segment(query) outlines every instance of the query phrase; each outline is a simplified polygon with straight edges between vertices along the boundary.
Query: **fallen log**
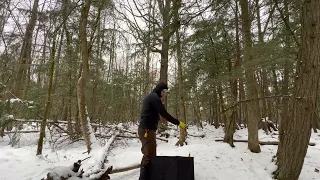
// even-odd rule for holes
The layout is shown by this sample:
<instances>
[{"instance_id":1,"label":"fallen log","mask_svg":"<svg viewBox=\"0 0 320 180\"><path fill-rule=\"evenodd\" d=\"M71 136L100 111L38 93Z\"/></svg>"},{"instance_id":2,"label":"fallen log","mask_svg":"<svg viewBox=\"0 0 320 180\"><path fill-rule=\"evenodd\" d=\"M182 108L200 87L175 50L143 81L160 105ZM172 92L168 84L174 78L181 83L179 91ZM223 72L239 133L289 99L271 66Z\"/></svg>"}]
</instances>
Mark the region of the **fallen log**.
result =
<instances>
[{"instance_id":1,"label":"fallen log","mask_svg":"<svg viewBox=\"0 0 320 180\"><path fill-rule=\"evenodd\" d=\"M112 170L109 174L121 173L121 172L130 171L131 170L140 168L140 164L135 164L137 165L134 165L127 167L116 169Z\"/></svg>"},{"instance_id":2,"label":"fallen log","mask_svg":"<svg viewBox=\"0 0 320 180\"><path fill-rule=\"evenodd\" d=\"M198 135L190 134L188 132L188 136L194 137L198 137L203 138L206 136L203 134Z\"/></svg>"},{"instance_id":3,"label":"fallen log","mask_svg":"<svg viewBox=\"0 0 320 180\"><path fill-rule=\"evenodd\" d=\"M280 143L277 141L259 141L259 144L262 145L277 145ZM232 140L235 142L248 142L248 140ZM225 140L221 139L217 139L214 141L218 142L222 142ZM309 142L309 146L315 146L316 144L312 142Z\"/></svg>"},{"instance_id":4,"label":"fallen log","mask_svg":"<svg viewBox=\"0 0 320 180\"><path fill-rule=\"evenodd\" d=\"M121 132L126 132L131 134L135 134L135 135L138 133L125 129L120 129L117 127L113 125L106 125L94 123L92 123L90 124L94 127L105 127L113 129L116 129L120 131ZM29 120L21 119L11 119L12 121L25 122L23 123L33 122L42 123L42 120L37 120L33 119ZM60 124L67 124L70 122L66 121L62 121L48 120L46 122L49 124L54 124L52 125L58 126L57 123ZM74 124L77 123L73 121L69 123ZM60 126L58 128L62 129L63 130Z\"/></svg>"},{"instance_id":5,"label":"fallen log","mask_svg":"<svg viewBox=\"0 0 320 180\"><path fill-rule=\"evenodd\" d=\"M18 133L37 133L41 131L35 130L31 130L29 131L6 131L3 133L7 134Z\"/></svg>"},{"instance_id":6,"label":"fallen log","mask_svg":"<svg viewBox=\"0 0 320 180\"><path fill-rule=\"evenodd\" d=\"M33 122L42 123L42 120L30 119L31 120L21 119L11 119L9 120L15 121L27 123L29 122ZM67 121L55 120L51 120L49 118L46 122L50 124L53 123L66 124L70 123ZM117 127L112 125L107 125L95 123L91 123L92 126L104 127L115 128ZM128 130L123 129L119 129L120 131L124 131L130 133L134 133L134 134L136 133ZM77 123L73 121L69 122L72 124L76 124Z\"/></svg>"},{"instance_id":7,"label":"fallen log","mask_svg":"<svg viewBox=\"0 0 320 180\"><path fill-rule=\"evenodd\" d=\"M128 139L133 138L140 138L137 136L131 136L119 135L116 137L123 138L130 138ZM109 138L112 136L108 135L95 134L96 137L105 138ZM167 139L159 138L161 137L156 137L156 139L167 142L169 141Z\"/></svg>"}]
</instances>

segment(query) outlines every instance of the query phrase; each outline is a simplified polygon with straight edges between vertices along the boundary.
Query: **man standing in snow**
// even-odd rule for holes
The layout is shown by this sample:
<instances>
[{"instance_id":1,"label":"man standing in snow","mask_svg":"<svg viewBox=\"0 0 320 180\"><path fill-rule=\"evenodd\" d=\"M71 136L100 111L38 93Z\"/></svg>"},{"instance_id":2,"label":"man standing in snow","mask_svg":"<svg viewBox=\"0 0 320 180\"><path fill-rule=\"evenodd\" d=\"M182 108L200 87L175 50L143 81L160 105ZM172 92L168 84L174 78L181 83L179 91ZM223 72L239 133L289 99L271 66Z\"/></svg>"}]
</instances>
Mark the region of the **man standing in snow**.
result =
<instances>
[{"instance_id":1,"label":"man standing in snow","mask_svg":"<svg viewBox=\"0 0 320 180\"><path fill-rule=\"evenodd\" d=\"M144 98L141 111L141 118L138 130L139 137L142 144L141 150L143 154L143 157L141 163L140 175L139 180L148 180L148 172L147 168L151 157L156 156L156 132L160 118L160 115L167 120L173 124L178 125L182 128L186 128L186 124L177 120L168 113L162 103L161 98L166 96L168 89L167 83L159 82L156 86L151 93Z\"/></svg>"}]
</instances>

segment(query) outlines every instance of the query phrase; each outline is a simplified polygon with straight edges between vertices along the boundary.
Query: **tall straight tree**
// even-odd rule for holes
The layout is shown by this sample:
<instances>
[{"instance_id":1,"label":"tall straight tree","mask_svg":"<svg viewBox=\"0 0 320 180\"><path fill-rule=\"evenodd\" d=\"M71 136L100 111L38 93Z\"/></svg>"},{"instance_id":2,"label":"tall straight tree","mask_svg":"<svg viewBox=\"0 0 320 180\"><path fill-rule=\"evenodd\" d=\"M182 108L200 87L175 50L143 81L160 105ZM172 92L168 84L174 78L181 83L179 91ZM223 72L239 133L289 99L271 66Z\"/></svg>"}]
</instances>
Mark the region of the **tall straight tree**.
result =
<instances>
[{"instance_id":1,"label":"tall straight tree","mask_svg":"<svg viewBox=\"0 0 320 180\"><path fill-rule=\"evenodd\" d=\"M300 48L297 65L297 74L295 82L293 101L293 111L284 132L283 137L280 142L281 150L279 153L280 157L278 167L277 178L280 180L298 180L299 178L304 161L305 155L306 155L311 134L312 121L317 117L317 99L319 91L320 57L319 46L320 48L320 4L318 0L304 0L302 7L302 20L301 25L302 31Z\"/></svg>"},{"instance_id":2,"label":"tall straight tree","mask_svg":"<svg viewBox=\"0 0 320 180\"><path fill-rule=\"evenodd\" d=\"M179 120L185 123L186 123L185 103L184 94L184 90L183 86L184 84L183 75L182 60L181 41L180 26L178 26L175 33L176 33L176 46L178 65L178 84L179 108ZM179 10L181 6L181 0L176 0L174 3L174 20L177 21L179 20ZM180 128L180 134L179 141L175 144L178 145L183 146L185 142L187 134L187 133L186 129L184 129Z\"/></svg>"},{"instance_id":3,"label":"tall straight tree","mask_svg":"<svg viewBox=\"0 0 320 180\"><path fill-rule=\"evenodd\" d=\"M43 140L45 136L45 130L47 118L49 117L51 100L51 96L53 85L53 81L55 65L56 39L56 35L54 35L53 40L52 49L51 47L50 62L49 79L49 83L47 93L47 97L43 119L41 125L40 133L38 142L37 153L36 155L40 155L42 154L43 144Z\"/></svg>"},{"instance_id":4,"label":"tall straight tree","mask_svg":"<svg viewBox=\"0 0 320 180\"><path fill-rule=\"evenodd\" d=\"M167 83L168 81L168 62L169 58L170 40L180 22L179 21L175 21L171 20L175 17L173 17L174 5L173 0L157 0L158 4L158 6L161 16L162 20L161 35L161 39L162 39L160 43L161 44L161 48L160 50L158 49L153 52L159 52L161 56L160 77L160 81L163 82ZM164 105L167 106L167 98L166 96L163 100ZM165 129L163 125L164 124L160 124L159 129L161 131ZM164 122L167 124L167 121Z\"/></svg>"},{"instance_id":5,"label":"tall straight tree","mask_svg":"<svg viewBox=\"0 0 320 180\"><path fill-rule=\"evenodd\" d=\"M258 84L255 75L255 70L251 68L251 64L253 60L252 51L252 42L250 28L251 30L251 24L249 18L249 7L248 0L240 0L240 4L242 13L241 17L242 21L242 29L244 44L244 62L248 64L245 75L246 75L247 86L248 90L248 97L252 97L252 100L248 102L248 147L251 152L259 153L261 151L258 138L258 124L260 119L261 119L259 102L258 99L258 88L257 90Z\"/></svg>"},{"instance_id":6,"label":"tall straight tree","mask_svg":"<svg viewBox=\"0 0 320 180\"><path fill-rule=\"evenodd\" d=\"M224 142L227 142L232 147L234 147L233 141L233 137L236 127L235 128L236 122L238 118L237 112L237 108L236 107L232 109L232 111L231 116L227 118L224 131L225 131ZM239 34L238 15L238 0L235 0L235 22L236 38L235 55L234 70L235 70L240 67L240 59L241 61L240 53ZM232 97L232 102L235 104L237 101L238 93L238 89L237 85L238 83L238 79L235 74L230 80L230 86ZM229 72L233 71L232 70L232 67L231 58L228 63L229 67Z\"/></svg>"},{"instance_id":7,"label":"tall straight tree","mask_svg":"<svg viewBox=\"0 0 320 180\"><path fill-rule=\"evenodd\" d=\"M31 15L28 23L26 29L22 44L19 60L19 66L17 76L15 80L15 84L13 88L13 92L15 96L19 96L20 94L20 90L24 88L20 86L25 86L25 81L27 77L27 70L28 64L30 61L31 56L32 40L33 32L36 24L38 12L38 8L39 0L35 0L33 3L33 6L31 11ZM26 94L28 93L23 93Z\"/></svg>"},{"instance_id":8,"label":"tall straight tree","mask_svg":"<svg viewBox=\"0 0 320 180\"><path fill-rule=\"evenodd\" d=\"M82 72L80 77L78 80L77 88L78 100L78 104L80 120L82 129L82 133L87 146L88 153L90 153L92 146L91 146L93 142L91 141L95 141L93 132L91 127L87 109L86 107L85 94L86 83L88 78L89 72L89 49L87 39L87 32L88 16L90 8L92 2L91 0L87 0L84 4L81 11L80 28L79 33L79 37L81 44L82 69Z\"/></svg>"},{"instance_id":9,"label":"tall straight tree","mask_svg":"<svg viewBox=\"0 0 320 180\"><path fill-rule=\"evenodd\" d=\"M168 75L168 61L169 49L170 39L172 35L175 31L174 32L174 28L172 28L172 24L170 23L173 17L172 9L173 11L173 9L171 5L172 4L172 0L158 0L158 5L162 19L163 23L163 27L161 32L162 40L161 45L162 49L160 50L161 58L160 80L166 83L167 83Z\"/></svg>"},{"instance_id":10,"label":"tall straight tree","mask_svg":"<svg viewBox=\"0 0 320 180\"><path fill-rule=\"evenodd\" d=\"M287 59L285 59L284 66L283 85L281 90L284 97L282 99L282 107L280 123L279 130L279 138L281 143L283 140L283 133L287 125L288 120L289 104L289 99L288 95L289 89L289 67L290 69L289 60ZM288 0L285 0L283 1L284 5L284 20L286 24L289 24L289 20L290 16L289 15ZM285 29L285 50L289 51L288 50L290 45L290 33L288 29L286 27ZM279 154L282 150L281 149L282 146L279 146L277 151L278 161L280 161L281 156L280 158ZM274 2L278 3L277 1Z\"/></svg>"},{"instance_id":11,"label":"tall straight tree","mask_svg":"<svg viewBox=\"0 0 320 180\"><path fill-rule=\"evenodd\" d=\"M258 39L260 47L263 47L264 43L264 33L262 29L262 26L260 14L260 4L261 6L260 0L255 0L257 22L258 28ZM261 77L262 79L261 91L261 95L262 97L266 97L270 96L269 85L267 70L265 67L262 67ZM272 103L270 98L262 99L263 111L262 113L263 117L268 117L269 119L273 119L272 116ZM271 13L269 16L272 15L272 10Z\"/></svg>"},{"instance_id":12,"label":"tall straight tree","mask_svg":"<svg viewBox=\"0 0 320 180\"><path fill-rule=\"evenodd\" d=\"M153 14L152 4L152 0L151 0L147 3L149 3L148 12L148 19L149 21L147 22L148 26L148 30L146 40L146 57L145 74L144 95L147 95L150 89L150 72L151 48L151 38L152 26L151 19L154 19Z\"/></svg>"}]
</instances>

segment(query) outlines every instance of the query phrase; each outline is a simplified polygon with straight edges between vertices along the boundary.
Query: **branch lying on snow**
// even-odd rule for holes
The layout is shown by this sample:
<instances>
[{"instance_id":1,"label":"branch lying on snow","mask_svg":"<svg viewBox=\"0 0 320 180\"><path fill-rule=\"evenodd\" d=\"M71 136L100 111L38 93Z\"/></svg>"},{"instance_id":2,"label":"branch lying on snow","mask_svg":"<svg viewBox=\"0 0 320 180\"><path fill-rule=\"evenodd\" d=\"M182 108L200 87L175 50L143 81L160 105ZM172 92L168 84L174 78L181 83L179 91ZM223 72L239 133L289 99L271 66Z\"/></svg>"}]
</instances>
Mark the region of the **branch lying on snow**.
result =
<instances>
[{"instance_id":1,"label":"branch lying on snow","mask_svg":"<svg viewBox=\"0 0 320 180\"><path fill-rule=\"evenodd\" d=\"M6 131L5 134L20 133L37 133L40 131L36 130L31 130L29 131ZM140 138L137 136L129 136L121 135L117 135L117 138ZM96 137L105 138L110 138L113 136L107 135L102 135L98 133L95 134ZM160 137L156 137L156 139L166 142L168 142L168 140ZM204 137L204 135L199 135L201 136L194 135L194 137ZM78 139L75 141L80 140L84 140L82 139Z\"/></svg>"},{"instance_id":2,"label":"branch lying on snow","mask_svg":"<svg viewBox=\"0 0 320 180\"><path fill-rule=\"evenodd\" d=\"M262 145L277 145L280 143L277 141L259 141L259 144ZM232 140L235 142L248 142L248 140ZM221 139L217 139L214 141L218 142L222 142L225 140ZM314 146L317 144L310 142L309 144L310 146Z\"/></svg>"},{"instance_id":3,"label":"branch lying on snow","mask_svg":"<svg viewBox=\"0 0 320 180\"><path fill-rule=\"evenodd\" d=\"M25 123L30 122L35 122L42 123L42 120L37 120L33 119L29 120L21 119L11 119L12 121L27 122ZM114 125L107 125L94 123L90 123L92 127L93 126L114 128L118 128L118 126L116 125L112 126ZM68 121L63 121L47 120L46 122L51 124L52 123L67 124L68 124ZM126 132L135 134L136 133L128 130L122 129L121 130L121 131L125 131ZM74 120L73 122L72 120L71 124L75 124Z\"/></svg>"},{"instance_id":4,"label":"branch lying on snow","mask_svg":"<svg viewBox=\"0 0 320 180\"><path fill-rule=\"evenodd\" d=\"M194 137L199 137L204 138L206 136L204 134L196 135L187 133L189 134L186 135Z\"/></svg>"},{"instance_id":5,"label":"branch lying on snow","mask_svg":"<svg viewBox=\"0 0 320 180\"><path fill-rule=\"evenodd\" d=\"M75 171L69 167L58 167L56 168L55 168L50 172L47 175L47 179L43 178L40 180L68 180L66 179L71 178L74 180L78 179L81 180L87 180L90 178L83 177L83 173L85 173L81 170L80 172L76 171ZM90 180L108 180L110 179L109 174L110 174L112 170L112 166L103 172L103 173L100 177L92 179ZM78 163L73 163L76 164Z\"/></svg>"},{"instance_id":6,"label":"branch lying on snow","mask_svg":"<svg viewBox=\"0 0 320 180\"><path fill-rule=\"evenodd\" d=\"M113 125L106 125L94 123L89 123L92 125L90 126L99 127L105 127L118 130L121 132L126 132L131 134L135 134L135 135L138 133L134 132L133 132L129 130L123 129L119 129L119 126ZM42 123L42 120L33 120L17 119L12 119L12 121L24 122L28 123L29 122L35 122ZM62 124L68 124L68 121L61 121L47 120L47 123L52 124L56 126L58 126L57 124L61 123ZM71 124L75 124L75 122L71 122ZM59 129L63 129L64 128L58 127Z\"/></svg>"},{"instance_id":7,"label":"branch lying on snow","mask_svg":"<svg viewBox=\"0 0 320 180\"><path fill-rule=\"evenodd\" d=\"M137 136L131 136L119 135L116 137L123 138L140 138ZM105 138L109 138L112 136L108 135L94 134L96 135L96 137ZM156 137L156 139L167 142L169 141L167 139L159 138L161 137Z\"/></svg>"},{"instance_id":8,"label":"branch lying on snow","mask_svg":"<svg viewBox=\"0 0 320 180\"><path fill-rule=\"evenodd\" d=\"M37 133L41 131L35 130L31 130L29 131L6 131L3 133L7 134L18 133Z\"/></svg>"},{"instance_id":9,"label":"branch lying on snow","mask_svg":"<svg viewBox=\"0 0 320 180\"><path fill-rule=\"evenodd\" d=\"M131 170L140 168L140 164L135 164L137 165L134 165L127 167L116 169L112 170L109 174L121 173L121 172L130 171Z\"/></svg>"},{"instance_id":10,"label":"branch lying on snow","mask_svg":"<svg viewBox=\"0 0 320 180\"><path fill-rule=\"evenodd\" d=\"M108 141L103 148L101 154L97 154L96 160L96 164L95 164L89 168L84 175L85 176L89 177L90 179L94 179L99 177L103 175L105 173L104 168L105 170L105 165L111 144L115 141L116 137L119 135L119 131L115 131L117 132L114 132L110 139Z\"/></svg>"},{"instance_id":11,"label":"branch lying on snow","mask_svg":"<svg viewBox=\"0 0 320 180\"><path fill-rule=\"evenodd\" d=\"M120 132L124 132L132 134L137 135L137 133L126 129L121 129L117 126L113 125L106 125L94 123L91 123L92 126L99 127L105 127L118 130ZM59 121L47 120L47 124L48 123L52 124L62 130L66 133L68 132L61 127L56 124L59 123L64 124L68 124L68 122L66 121ZM16 119L12 119L13 121L26 122L37 122L41 123L43 121L41 120L32 120ZM202 138L206 136L203 134L199 135L193 134L188 133L188 136L196 137L200 137ZM136 136L130 137L128 136L124 136L122 137L124 138L139 138ZM168 142L168 140L160 138L157 137L157 139L167 142ZM26 132L22 131L19 133L31 133L31 130L30 132ZM167 127L167 130L171 130L174 128ZM75 124L75 122L70 122L73 124ZM106 137L110 137L112 136L108 136ZM123 136L120 136L117 137L121 137ZM36 132L35 130L34 132Z\"/></svg>"},{"instance_id":12,"label":"branch lying on snow","mask_svg":"<svg viewBox=\"0 0 320 180\"><path fill-rule=\"evenodd\" d=\"M111 145L115 140L118 134L119 134L119 130L113 133L113 134L106 144L101 152L102 153L97 153L93 154L94 158L93 162L96 163L91 166L84 172L82 169L79 173L78 170L80 169L81 163L82 160L77 161L79 162L74 163L72 167L59 167L55 169L47 174L47 179L45 180L54 180L56 179L61 180L65 180L71 177L75 178L75 177L79 178L95 180L105 180L110 179L109 175L111 172L113 167L111 166L106 169L105 166Z\"/></svg>"}]
</instances>

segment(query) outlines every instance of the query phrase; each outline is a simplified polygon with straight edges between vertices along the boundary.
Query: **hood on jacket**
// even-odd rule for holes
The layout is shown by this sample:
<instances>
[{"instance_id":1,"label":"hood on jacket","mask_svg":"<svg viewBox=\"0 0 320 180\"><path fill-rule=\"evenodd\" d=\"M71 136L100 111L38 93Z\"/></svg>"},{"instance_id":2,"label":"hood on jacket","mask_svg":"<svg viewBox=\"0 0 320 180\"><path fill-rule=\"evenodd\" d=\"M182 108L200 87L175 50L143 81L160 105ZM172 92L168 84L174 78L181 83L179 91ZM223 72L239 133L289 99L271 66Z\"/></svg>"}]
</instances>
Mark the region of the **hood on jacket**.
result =
<instances>
[{"instance_id":1,"label":"hood on jacket","mask_svg":"<svg viewBox=\"0 0 320 180\"><path fill-rule=\"evenodd\" d=\"M155 91L160 98L161 96L161 91L164 89L168 89L168 87L166 83L162 82L160 82L160 84L159 82L153 90L154 93Z\"/></svg>"}]
</instances>

